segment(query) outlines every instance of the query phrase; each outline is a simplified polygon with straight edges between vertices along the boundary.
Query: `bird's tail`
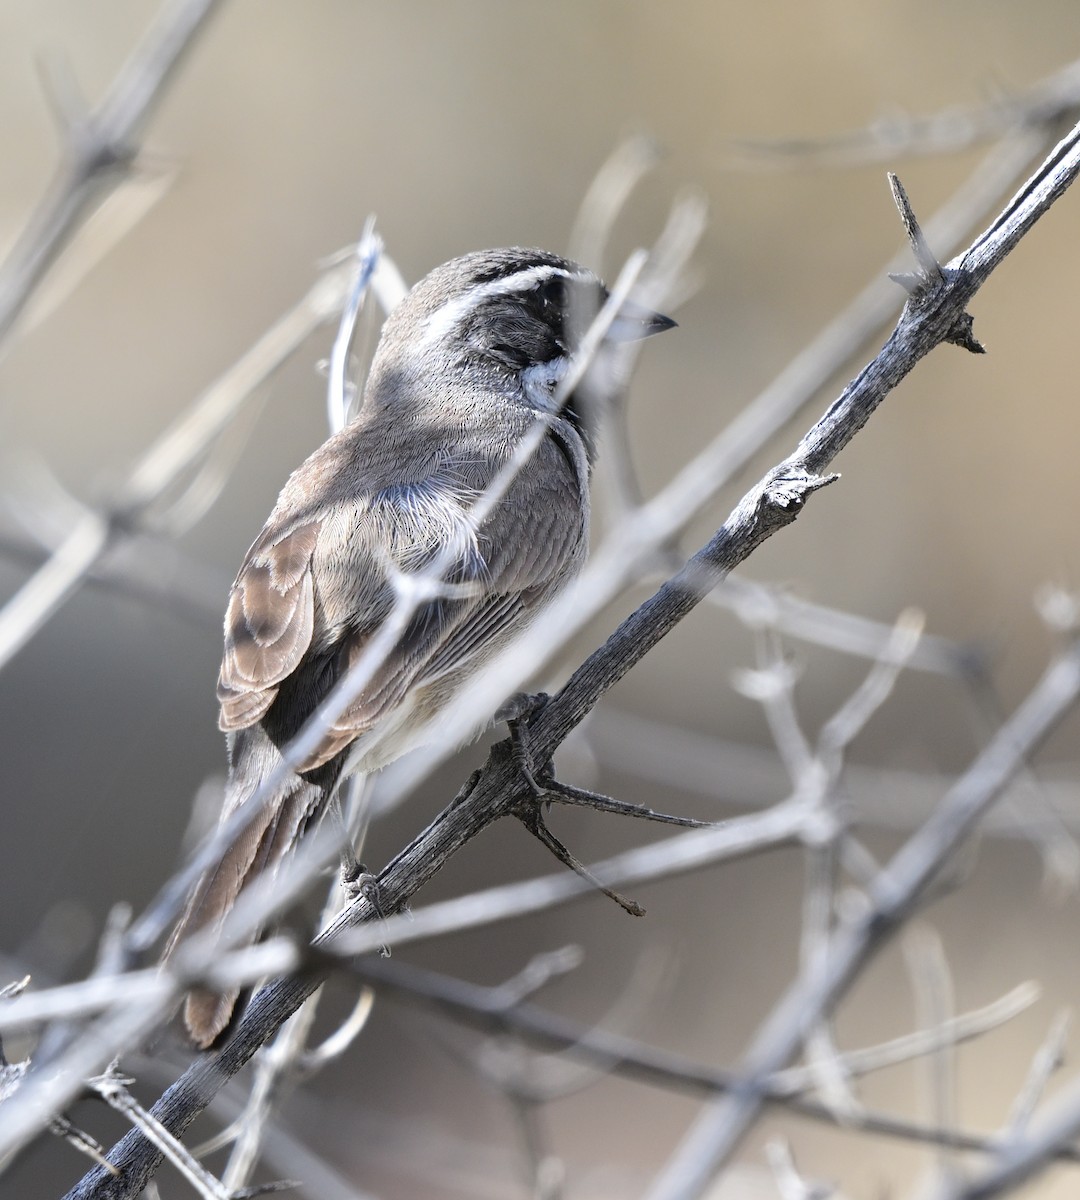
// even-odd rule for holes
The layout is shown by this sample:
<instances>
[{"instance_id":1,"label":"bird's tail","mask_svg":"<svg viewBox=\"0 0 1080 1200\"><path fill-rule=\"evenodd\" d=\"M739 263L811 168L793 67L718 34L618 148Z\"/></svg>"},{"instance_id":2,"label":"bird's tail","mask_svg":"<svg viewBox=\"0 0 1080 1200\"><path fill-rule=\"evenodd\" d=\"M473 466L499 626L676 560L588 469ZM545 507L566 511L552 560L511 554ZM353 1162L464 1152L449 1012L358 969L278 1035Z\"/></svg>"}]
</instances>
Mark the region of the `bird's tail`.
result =
<instances>
[{"instance_id":1,"label":"bird's tail","mask_svg":"<svg viewBox=\"0 0 1080 1200\"><path fill-rule=\"evenodd\" d=\"M290 772L268 797L257 798L259 786L282 761L279 750L259 725L230 735L230 772L221 821L226 821L244 804L255 803L260 807L214 867L206 872L193 888L184 911L172 933L164 953L166 960L183 939L208 928L221 925L244 889L257 879L275 871L312 821L324 812L341 772L343 755L302 776ZM239 987L220 993L198 986L186 996L183 1020L193 1043L205 1050L218 1040L231 1023L240 993ZM261 933L256 929L247 940L255 942Z\"/></svg>"}]
</instances>

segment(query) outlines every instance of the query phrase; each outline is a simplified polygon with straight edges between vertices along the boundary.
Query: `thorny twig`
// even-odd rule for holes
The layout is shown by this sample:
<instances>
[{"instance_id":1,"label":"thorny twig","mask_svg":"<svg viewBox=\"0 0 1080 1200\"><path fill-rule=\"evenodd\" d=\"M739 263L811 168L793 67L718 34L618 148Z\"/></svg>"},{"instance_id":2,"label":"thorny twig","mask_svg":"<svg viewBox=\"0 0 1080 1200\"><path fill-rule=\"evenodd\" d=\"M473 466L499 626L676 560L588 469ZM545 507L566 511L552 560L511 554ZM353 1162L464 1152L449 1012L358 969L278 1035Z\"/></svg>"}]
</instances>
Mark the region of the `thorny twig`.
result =
<instances>
[{"instance_id":1,"label":"thorny twig","mask_svg":"<svg viewBox=\"0 0 1080 1200\"><path fill-rule=\"evenodd\" d=\"M528 633L514 642L505 655L515 668L511 678L498 664L479 674L461 698L462 722L445 729L446 743L391 765L383 774L380 790L386 804L407 794L448 755L446 748L467 735L465 714L475 710L491 713L513 689L545 667L552 653L627 586L662 547L668 546L687 524L805 404L895 309L895 296L887 281L875 281L756 397L712 443L651 500L615 526L579 577L559 595ZM1045 143L1031 134L997 148L926 227L934 245L951 244L969 227L975 213L986 212ZM669 600L686 586L707 577L713 585L724 575L716 571L698 575L699 562L692 560L682 575L677 575L659 595ZM874 365L913 363L911 346L878 356ZM876 385L893 383L864 372L856 390L873 394ZM642 623L656 625L658 639L668 630L657 625L655 606L638 616ZM689 608L709 588L690 587ZM581 719L579 713L565 724Z\"/></svg>"},{"instance_id":2,"label":"thorny twig","mask_svg":"<svg viewBox=\"0 0 1080 1200\"><path fill-rule=\"evenodd\" d=\"M194 1156L137 1102L128 1090L134 1080L120 1074L114 1062L106 1073L90 1080L88 1085L112 1107L123 1114L178 1170L205 1200L233 1200L222 1183L201 1165Z\"/></svg>"}]
</instances>

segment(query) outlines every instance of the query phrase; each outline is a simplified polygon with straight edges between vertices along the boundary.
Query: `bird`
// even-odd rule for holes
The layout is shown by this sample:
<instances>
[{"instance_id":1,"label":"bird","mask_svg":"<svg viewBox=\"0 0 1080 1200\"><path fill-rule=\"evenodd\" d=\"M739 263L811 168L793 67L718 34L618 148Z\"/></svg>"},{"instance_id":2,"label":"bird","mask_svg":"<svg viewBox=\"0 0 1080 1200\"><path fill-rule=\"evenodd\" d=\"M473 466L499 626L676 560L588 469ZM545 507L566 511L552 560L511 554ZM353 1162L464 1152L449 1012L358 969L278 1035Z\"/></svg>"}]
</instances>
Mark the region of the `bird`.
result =
<instances>
[{"instance_id":1,"label":"bird","mask_svg":"<svg viewBox=\"0 0 1080 1200\"><path fill-rule=\"evenodd\" d=\"M587 554L595 431L580 387L563 400L559 389L584 328L609 295L596 273L548 251L514 247L471 252L437 267L413 287L384 322L356 417L291 473L267 521L244 557L229 594L217 693L229 764L221 821L249 803L260 805L218 862L194 886L166 949L166 958L185 937L220 924L250 882L275 870L328 807L343 775L374 772L417 745L438 738L438 719L473 673L523 629L579 571ZM318 745L265 797L255 798L261 784L281 763L282 751L383 627L395 605L394 576L434 567L448 585L421 603L359 694L326 728ZM184 1021L191 1041L202 1050L218 1044L231 1026L240 991L216 992L200 985L186 995ZM479 521L470 512L538 419L546 425L539 445ZM670 328L674 320L624 302L607 336L633 341Z\"/></svg>"}]
</instances>

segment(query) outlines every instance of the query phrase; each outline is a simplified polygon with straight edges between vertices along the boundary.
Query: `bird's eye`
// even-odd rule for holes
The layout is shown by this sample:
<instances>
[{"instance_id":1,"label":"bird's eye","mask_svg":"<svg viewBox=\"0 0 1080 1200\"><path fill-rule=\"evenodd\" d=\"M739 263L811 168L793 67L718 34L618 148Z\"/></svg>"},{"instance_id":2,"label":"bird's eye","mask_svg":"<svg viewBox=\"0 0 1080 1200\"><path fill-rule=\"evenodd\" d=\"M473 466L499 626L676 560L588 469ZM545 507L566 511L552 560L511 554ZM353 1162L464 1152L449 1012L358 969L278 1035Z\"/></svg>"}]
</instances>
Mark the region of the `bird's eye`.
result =
<instances>
[{"instance_id":1,"label":"bird's eye","mask_svg":"<svg viewBox=\"0 0 1080 1200\"><path fill-rule=\"evenodd\" d=\"M548 309L561 309L563 305L563 281L559 279L551 279L539 285L537 290L542 305Z\"/></svg>"}]
</instances>

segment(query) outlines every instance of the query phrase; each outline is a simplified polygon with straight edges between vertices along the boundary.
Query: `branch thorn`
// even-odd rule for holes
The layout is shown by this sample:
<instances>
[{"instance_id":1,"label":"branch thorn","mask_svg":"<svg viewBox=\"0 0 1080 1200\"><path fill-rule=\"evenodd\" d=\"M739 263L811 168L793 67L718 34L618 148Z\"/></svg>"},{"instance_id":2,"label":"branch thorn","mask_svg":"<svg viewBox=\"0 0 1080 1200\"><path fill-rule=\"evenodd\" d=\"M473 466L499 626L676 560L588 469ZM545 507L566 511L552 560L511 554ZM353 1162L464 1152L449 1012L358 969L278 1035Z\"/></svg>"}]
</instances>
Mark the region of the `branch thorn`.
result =
<instances>
[{"instance_id":1,"label":"branch thorn","mask_svg":"<svg viewBox=\"0 0 1080 1200\"><path fill-rule=\"evenodd\" d=\"M632 916L643 916L646 910L639 904L607 886L552 833L543 818L539 804L534 802L520 808L515 814L525 827L562 863L596 888Z\"/></svg>"},{"instance_id":2,"label":"branch thorn","mask_svg":"<svg viewBox=\"0 0 1080 1200\"><path fill-rule=\"evenodd\" d=\"M942 282L944 278L941 266L929 246L916 217L905 189L897 176L890 172L888 178L894 201L900 214L919 269L918 275L889 275L910 292Z\"/></svg>"},{"instance_id":3,"label":"branch thorn","mask_svg":"<svg viewBox=\"0 0 1080 1200\"><path fill-rule=\"evenodd\" d=\"M919 274L912 272L889 272L888 278L903 287L910 295L914 295L921 291L925 284L924 278Z\"/></svg>"}]
</instances>

